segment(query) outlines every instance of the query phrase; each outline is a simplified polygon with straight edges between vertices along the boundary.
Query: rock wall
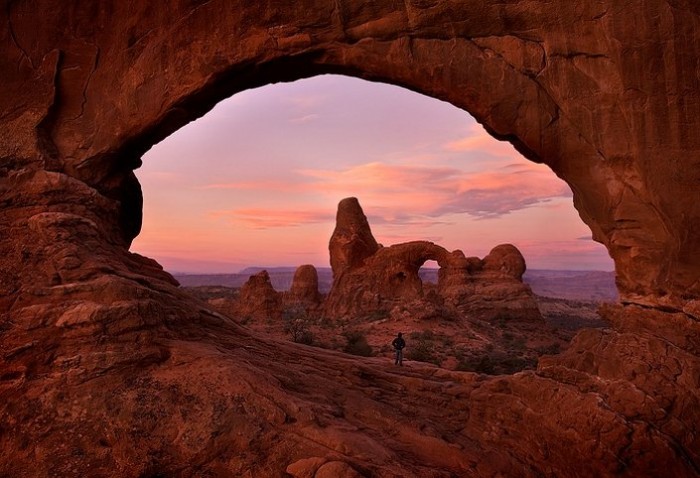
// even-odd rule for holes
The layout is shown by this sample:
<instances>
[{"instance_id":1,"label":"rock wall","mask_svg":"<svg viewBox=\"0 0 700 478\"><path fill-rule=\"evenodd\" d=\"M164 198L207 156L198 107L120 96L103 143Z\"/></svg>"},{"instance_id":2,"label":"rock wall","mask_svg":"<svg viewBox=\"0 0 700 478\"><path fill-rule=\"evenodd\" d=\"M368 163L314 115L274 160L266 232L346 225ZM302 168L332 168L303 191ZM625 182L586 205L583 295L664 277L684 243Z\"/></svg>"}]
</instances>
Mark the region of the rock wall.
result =
<instances>
[{"instance_id":1,"label":"rock wall","mask_svg":"<svg viewBox=\"0 0 700 478\"><path fill-rule=\"evenodd\" d=\"M700 55L700 6L691 0L622 0L618 2L453 1L233 2L220 0L167 2L6 0L0 10L0 296L0 473L9 476L279 475L312 462L372 476L524 476L695 476L700 469L699 438L700 202L696 201L700 174L700 108L697 60ZM126 250L141 225L141 192L133 172L145 150L226 97L247 88L325 73L340 73L400 85L451 103L472 113L494 136L511 142L529 159L546 163L571 186L579 214L615 261L622 306L609 310L611 330L581 333L564 355L541 361L538 371L489 379L474 375L433 371L395 372L377 363L255 338L179 291L171 277L154 262Z\"/></svg>"}]
</instances>

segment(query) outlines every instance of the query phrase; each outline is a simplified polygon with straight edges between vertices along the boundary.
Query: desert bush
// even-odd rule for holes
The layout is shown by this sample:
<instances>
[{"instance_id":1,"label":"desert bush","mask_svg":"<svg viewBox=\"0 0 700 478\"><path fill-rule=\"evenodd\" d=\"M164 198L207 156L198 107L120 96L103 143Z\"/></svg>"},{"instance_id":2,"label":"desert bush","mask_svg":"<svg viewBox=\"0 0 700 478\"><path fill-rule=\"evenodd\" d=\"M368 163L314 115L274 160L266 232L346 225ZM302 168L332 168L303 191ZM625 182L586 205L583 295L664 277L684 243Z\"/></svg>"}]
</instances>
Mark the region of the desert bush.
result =
<instances>
[{"instance_id":1,"label":"desert bush","mask_svg":"<svg viewBox=\"0 0 700 478\"><path fill-rule=\"evenodd\" d=\"M498 369L498 373L508 374L512 374L523 370L536 368L537 363L537 359L521 356L505 356L501 361L496 363L495 365Z\"/></svg>"},{"instance_id":2,"label":"desert bush","mask_svg":"<svg viewBox=\"0 0 700 478\"><path fill-rule=\"evenodd\" d=\"M455 370L473 372L492 375L495 374L512 374L524 370L534 368L537 363L537 359L520 356L514 356L501 353L489 353L476 357L464 358L458 361Z\"/></svg>"},{"instance_id":3,"label":"desert bush","mask_svg":"<svg viewBox=\"0 0 700 478\"><path fill-rule=\"evenodd\" d=\"M432 330L426 329L425 330L418 332L420 331L414 331L409 334L409 338L413 340L423 340L432 341L435 337L435 335Z\"/></svg>"},{"instance_id":4,"label":"desert bush","mask_svg":"<svg viewBox=\"0 0 700 478\"><path fill-rule=\"evenodd\" d=\"M434 349L434 345L432 341L424 338L425 337L419 337L413 344L407 344L408 353L407 356L410 360L432 363L440 366L440 360L435 353Z\"/></svg>"},{"instance_id":5,"label":"desert bush","mask_svg":"<svg viewBox=\"0 0 700 478\"><path fill-rule=\"evenodd\" d=\"M485 374L494 374L495 368L490 356L488 355L484 355L478 358L473 358L460 360L456 366L456 370L480 373Z\"/></svg>"},{"instance_id":6,"label":"desert bush","mask_svg":"<svg viewBox=\"0 0 700 478\"><path fill-rule=\"evenodd\" d=\"M313 334L310 329L311 324L311 320L304 310L299 308L292 308L284 311L283 317L284 323L284 329L285 333L289 334L293 342L302 344L311 345L314 339Z\"/></svg>"},{"instance_id":7,"label":"desert bush","mask_svg":"<svg viewBox=\"0 0 700 478\"><path fill-rule=\"evenodd\" d=\"M355 355L368 357L372 355L372 349L363 333L359 331L354 330L344 332L343 334L346 339L346 344L343 350L347 353Z\"/></svg>"},{"instance_id":8,"label":"desert bush","mask_svg":"<svg viewBox=\"0 0 700 478\"><path fill-rule=\"evenodd\" d=\"M442 335L441 338L442 345L445 347L450 347L454 346L454 339L451 337L446 335Z\"/></svg>"}]
</instances>

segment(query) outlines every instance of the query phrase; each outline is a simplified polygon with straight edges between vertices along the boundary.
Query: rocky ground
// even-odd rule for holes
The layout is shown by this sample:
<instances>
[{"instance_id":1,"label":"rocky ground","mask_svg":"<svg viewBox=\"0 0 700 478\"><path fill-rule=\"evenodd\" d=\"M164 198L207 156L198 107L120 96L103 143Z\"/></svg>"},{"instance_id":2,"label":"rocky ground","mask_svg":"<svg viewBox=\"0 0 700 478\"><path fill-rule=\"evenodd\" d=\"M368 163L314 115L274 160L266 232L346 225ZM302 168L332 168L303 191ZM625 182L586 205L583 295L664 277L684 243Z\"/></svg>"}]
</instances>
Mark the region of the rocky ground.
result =
<instances>
[{"instance_id":1,"label":"rocky ground","mask_svg":"<svg viewBox=\"0 0 700 478\"><path fill-rule=\"evenodd\" d=\"M397 307L389 313L371 313L350 318L336 319L310 316L303 311L291 308L284 311L281 317L231 316L237 323L265 336L368 357L381 357L391 364L393 355L390 343L400 330L407 341L405 366L410 366L416 362L426 363L452 370L471 371L487 374L504 374L536 368L539 356L563 352L577 331L583 328L604 328L607 324L597 313L600 302L575 300L535 296L545 323L528 321L506 312L493 317L486 314L435 316L412 310L412 303ZM239 289L221 286L183 287L190 294L209 303L224 313L228 312L227 303L238 294Z\"/></svg>"}]
</instances>

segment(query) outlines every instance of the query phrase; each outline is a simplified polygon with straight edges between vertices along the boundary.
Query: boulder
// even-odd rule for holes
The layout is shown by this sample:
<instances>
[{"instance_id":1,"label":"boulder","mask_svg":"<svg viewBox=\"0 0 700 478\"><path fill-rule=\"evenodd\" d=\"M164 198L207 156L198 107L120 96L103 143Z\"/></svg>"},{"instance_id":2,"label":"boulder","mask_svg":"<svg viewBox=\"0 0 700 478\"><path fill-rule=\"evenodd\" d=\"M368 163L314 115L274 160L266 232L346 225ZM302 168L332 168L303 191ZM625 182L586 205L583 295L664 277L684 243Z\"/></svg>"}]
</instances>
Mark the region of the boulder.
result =
<instances>
[{"instance_id":1,"label":"boulder","mask_svg":"<svg viewBox=\"0 0 700 478\"><path fill-rule=\"evenodd\" d=\"M519 250L514 246L510 244L504 244L494 247L489 254L482 260L484 272L494 272L498 274L513 278L521 281L526 268L525 260Z\"/></svg>"}]
</instances>

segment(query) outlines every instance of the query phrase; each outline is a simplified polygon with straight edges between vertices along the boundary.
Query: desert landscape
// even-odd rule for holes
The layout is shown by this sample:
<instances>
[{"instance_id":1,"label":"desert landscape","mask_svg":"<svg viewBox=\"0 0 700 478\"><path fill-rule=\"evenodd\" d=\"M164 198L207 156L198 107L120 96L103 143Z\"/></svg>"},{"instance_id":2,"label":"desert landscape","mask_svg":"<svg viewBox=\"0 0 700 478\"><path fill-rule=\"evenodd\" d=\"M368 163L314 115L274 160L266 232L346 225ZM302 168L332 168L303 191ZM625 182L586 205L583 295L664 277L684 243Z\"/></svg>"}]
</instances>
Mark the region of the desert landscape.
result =
<instances>
[{"instance_id":1,"label":"desert landscape","mask_svg":"<svg viewBox=\"0 0 700 478\"><path fill-rule=\"evenodd\" d=\"M196 1L169 2L6 0L0 10L0 303L0 477L292 477L296 478L613 477L691 477L700 475L700 134L700 6L691 0L622 0L618 2L445 1L248 2ZM550 192L573 205L590 238L604 246L615 265L613 292L607 275L527 270L525 256L511 242L499 241L481 255L469 251L471 235L457 248L401 235L380 245L355 193L341 195L329 248L330 274L299 260L288 287L274 288L274 280L289 281L289 271L254 271L240 284L194 284L181 276L178 282L159 262L131 249L144 224L144 193L136 173L150 149L230 98L254 88L326 75L341 75L403 87L468 112L490 137L510 144L533 166L507 169L510 178L526 178L537 164L565 182L570 193ZM467 190L466 202L447 204L450 212L484 214L483 186L493 175L480 173L458 182L439 201ZM433 196L403 163L375 181L383 189L401 181L409 193L398 202L413 207ZM194 193L250 188L249 182L216 183L224 165L207 165L205 155L192 156L192 169L208 171L213 180ZM331 151L314 157L316 189L347 173ZM401 330L407 341L405 366L393 366L389 341ZM215 238L191 230L173 236L182 243L201 242L210 249ZM280 204L299 193L283 181L268 181ZM231 154L239 169L264 169L256 158ZM533 225L550 235L564 228L561 222L543 219ZM186 214L174 196L162 198L165 213ZM259 225L259 208L248 208L237 216ZM427 176L454 179L455 171L442 166ZM313 116L285 117L295 128L311 123ZM222 210L200 221L229 220L231 211ZM539 199L526 196L516 207L533 210ZM565 280L577 283L565 298L557 295ZM386 167L362 168L373 179ZM512 182L520 192L538 181ZM429 260L438 264L436 273L420 268ZM159 229L168 230L170 216L163 216ZM325 211L303 216L321 221ZM286 222L286 210L274 222Z\"/></svg>"},{"instance_id":2,"label":"desert landscape","mask_svg":"<svg viewBox=\"0 0 700 478\"><path fill-rule=\"evenodd\" d=\"M465 263L463 287L469 282L477 284L460 293L468 295L468 300L451 291L447 293L448 302L438 291L446 289L440 269L422 269L419 254L405 272L407 281L415 280L414 290L387 291L392 273L387 274L386 260L369 269L380 269L384 277L379 285L372 282L373 273L362 268L348 292L338 293L340 286L333 281L342 272L307 265L297 268L275 268L271 272L252 267L237 274L211 275L175 275L186 291L242 325L264 336L367 357L375 356L386 357L389 364L393 356L392 339L401 331L408 340L407 359L453 370L493 374L506 374L536 368L539 356L562 352L580 328L604 328L607 324L598 313L598 308L616 300L613 274L603 272L533 271L528 282L526 271L509 276L500 272L481 279L478 272L482 261L473 257L471 274ZM364 213L355 197L340 202L336 231L329 247L337 270L339 261L358 263L366 260L357 244L375 244L373 255L383 248L376 244ZM502 257L497 269L512 267L511 262L525 270L525 261L513 247L514 258ZM372 302L363 304L355 296L366 288L372 291ZM431 243L411 243L413 256L417 250L439 247ZM393 259L388 261L395 268L404 269ZM433 253L425 252L422 260L435 257ZM348 308L348 301L360 306ZM454 254L467 260L459 250ZM344 296L352 292L352 300Z\"/></svg>"}]
</instances>

